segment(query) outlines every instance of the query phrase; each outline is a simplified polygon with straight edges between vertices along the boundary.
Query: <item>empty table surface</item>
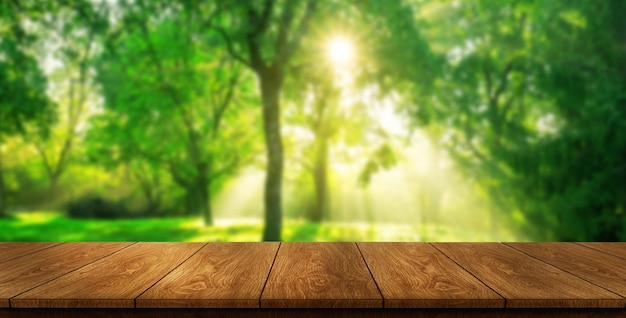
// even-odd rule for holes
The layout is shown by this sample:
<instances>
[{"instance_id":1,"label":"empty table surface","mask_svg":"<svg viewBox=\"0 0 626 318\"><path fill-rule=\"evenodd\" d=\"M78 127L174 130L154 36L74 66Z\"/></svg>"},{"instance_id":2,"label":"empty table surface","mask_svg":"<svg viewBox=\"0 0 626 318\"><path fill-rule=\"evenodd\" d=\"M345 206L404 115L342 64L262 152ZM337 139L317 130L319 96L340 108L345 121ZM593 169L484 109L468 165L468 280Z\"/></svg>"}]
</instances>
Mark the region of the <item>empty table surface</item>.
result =
<instances>
[{"instance_id":1,"label":"empty table surface","mask_svg":"<svg viewBox=\"0 0 626 318\"><path fill-rule=\"evenodd\" d=\"M626 243L298 243L130 243L0 243L0 307L9 310L24 308L141 308L332 308L336 309L415 308L443 309L448 308L626 308Z\"/></svg>"}]
</instances>

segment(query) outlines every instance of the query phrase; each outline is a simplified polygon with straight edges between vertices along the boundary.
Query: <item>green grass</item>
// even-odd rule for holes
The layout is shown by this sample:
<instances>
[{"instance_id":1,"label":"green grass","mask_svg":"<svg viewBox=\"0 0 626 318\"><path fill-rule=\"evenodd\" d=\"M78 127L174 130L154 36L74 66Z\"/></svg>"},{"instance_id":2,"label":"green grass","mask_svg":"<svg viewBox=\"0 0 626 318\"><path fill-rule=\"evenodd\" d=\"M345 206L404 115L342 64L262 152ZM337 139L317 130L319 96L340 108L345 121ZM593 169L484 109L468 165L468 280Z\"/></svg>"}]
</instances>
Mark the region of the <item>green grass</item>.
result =
<instances>
[{"instance_id":1,"label":"green grass","mask_svg":"<svg viewBox=\"0 0 626 318\"><path fill-rule=\"evenodd\" d=\"M165 242L200 241L204 242L219 241L260 241L263 228L261 222L250 222L218 220L214 226L204 226L201 219L191 218L138 219L120 220L83 220L71 219L55 213L31 212L29 213L19 213L9 219L0 219L0 241L59 241L63 242L78 241L158 241ZM430 226L420 227L407 225L352 223L311 223L292 221L286 221L283 230L283 241L501 241L514 240L514 237L501 237L481 232L455 229L443 226Z\"/></svg>"}]
</instances>

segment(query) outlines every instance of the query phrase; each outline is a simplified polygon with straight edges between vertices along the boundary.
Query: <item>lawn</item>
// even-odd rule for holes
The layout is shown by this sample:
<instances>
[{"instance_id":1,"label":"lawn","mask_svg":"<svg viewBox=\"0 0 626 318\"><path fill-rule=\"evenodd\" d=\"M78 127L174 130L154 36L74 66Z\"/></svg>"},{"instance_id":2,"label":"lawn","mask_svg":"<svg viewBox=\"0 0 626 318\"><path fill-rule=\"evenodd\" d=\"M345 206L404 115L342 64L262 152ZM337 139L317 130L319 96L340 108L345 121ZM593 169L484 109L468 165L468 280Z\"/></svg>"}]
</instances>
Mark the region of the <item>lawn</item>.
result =
<instances>
[{"instance_id":1,"label":"lawn","mask_svg":"<svg viewBox=\"0 0 626 318\"><path fill-rule=\"evenodd\" d=\"M195 218L126 219L122 220L81 220L68 218L56 213L30 212L28 213L18 213L11 219L0 219L0 241L119 241L156 241L169 242L196 241L210 242L219 241L260 241L262 230L261 221L239 220L217 220L214 226L204 226L201 219ZM455 229L443 226L420 226L388 224L346 223L310 223L299 221L286 221L283 230L283 241L501 241L514 240L514 237L503 237L475 231Z\"/></svg>"}]
</instances>

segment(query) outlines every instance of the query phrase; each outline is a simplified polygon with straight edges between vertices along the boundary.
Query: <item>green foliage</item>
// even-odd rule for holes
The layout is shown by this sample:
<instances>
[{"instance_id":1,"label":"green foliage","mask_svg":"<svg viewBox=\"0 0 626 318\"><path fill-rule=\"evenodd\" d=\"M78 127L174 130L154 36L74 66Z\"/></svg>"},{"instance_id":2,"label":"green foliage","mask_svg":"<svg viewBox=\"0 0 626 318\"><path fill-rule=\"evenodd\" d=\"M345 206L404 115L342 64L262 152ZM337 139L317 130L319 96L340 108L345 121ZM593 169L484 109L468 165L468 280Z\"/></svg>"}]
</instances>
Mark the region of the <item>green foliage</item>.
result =
<instances>
[{"instance_id":1,"label":"green foliage","mask_svg":"<svg viewBox=\"0 0 626 318\"><path fill-rule=\"evenodd\" d=\"M142 2L137 7L125 3L124 23L118 27L115 39L97 62L98 80L102 86L107 112L92 119L93 127L88 138L91 145L91 158L110 166L130 163L144 168L133 172L150 202L155 206L160 200L160 185L156 182L163 171L167 171L174 182L187 191L188 202L199 201L200 206L190 203L189 209L206 214L210 219L208 192L216 191L227 176L235 173L242 163L249 161L256 151L255 130L258 121L249 113L250 97L250 76L234 64L223 50L212 46L216 36L201 25L200 17L173 5L171 15L161 17L150 15L151 11L141 11ZM183 22L187 27L181 28Z\"/></svg>"},{"instance_id":2,"label":"green foliage","mask_svg":"<svg viewBox=\"0 0 626 318\"><path fill-rule=\"evenodd\" d=\"M0 215L9 203L14 209L39 205L28 201L45 198L58 208L61 200L87 206L89 194L114 203L123 198L134 202L132 207L108 206L102 214L125 214L126 209L150 215L204 215L207 225L212 222L211 201L226 181L233 179L241 166L263 164L268 167L265 202L267 239L280 239L283 160L290 172L310 171L310 177L297 176L289 186L294 187L293 210L304 210L309 203L327 207L334 180L333 163L359 165L358 182L363 186L377 181L372 175L396 166L404 150L376 117L379 106L390 101L399 116L409 117L416 128L436 140L472 184L475 196L489 199L492 208L490 224L511 225L534 240L605 241L626 240L626 42L625 1L617 0L494 1L490 0L246 1L121 0L117 1L1 1L0 6ZM338 35L352 39L356 54L351 66L341 70L325 56L328 39ZM318 224L286 227L286 239L340 239L337 228ZM186 233L180 219L172 229L164 225L146 226L145 231L184 232L173 239L226 239L227 228L210 228L222 234L213 237L203 229ZM440 204L445 183L430 183L438 188L421 191L423 208ZM97 225L59 218L49 222L63 228L86 227L106 231ZM232 234L249 237L259 226L233 228ZM414 181L423 187L438 174L423 172ZM262 131L266 140L267 162L260 160ZM4 233L28 225L14 219ZM58 189L41 190L61 177L65 176ZM143 223L126 223L141 232ZM283 154L282 134L286 132L286 150ZM351 233L344 237L378 237ZM422 158L416 156L409 159L417 166ZM23 239L38 239L18 231Z\"/></svg>"},{"instance_id":3,"label":"green foliage","mask_svg":"<svg viewBox=\"0 0 626 318\"><path fill-rule=\"evenodd\" d=\"M359 182L361 186L366 186L370 183L372 175L382 170L389 169L394 166L397 162L396 156L394 151L388 143L385 143L378 148L371 156L367 161L364 166L359 175Z\"/></svg>"},{"instance_id":4,"label":"green foliage","mask_svg":"<svg viewBox=\"0 0 626 318\"><path fill-rule=\"evenodd\" d=\"M47 82L40 69L35 58L30 50L36 39L35 35L27 31L20 19L38 12L38 8L33 5L19 6L12 2L3 2L0 7L0 62L0 142L2 135L24 133L24 123L35 120L43 127L47 127L54 119L54 105L50 102L45 93ZM37 23L36 19L31 23Z\"/></svg>"},{"instance_id":5,"label":"green foliage","mask_svg":"<svg viewBox=\"0 0 626 318\"><path fill-rule=\"evenodd\" d=\"M422 30L424 26L415 20L415 16L423 7L419 4L409 5L400 1L388 1L372 0L364 7L371 24L371 53L373 58L377 63L375 70L378 84L384 89L396 90L398 85L407 80L418 84L414 89L421 91L430 86L440 66L440 59L431 52L430 46Z\"/></svg>"},{"instance_id":6,"label":"green foliage","mask_svg":"<svg viewBox=\"0 0 626 318\"><path fill-rule=\"evenodd\" d=\"M423 17L431 27L426 31L433 40L432 47L445 59L429 96L418 100L416 116L423 123L431 123L434 131L438 131L448 149L465 171L489 191L491 198L505 214L514 215L511 211L520 211L523 216L515 221L521 230L538 240L623 240L626 232L626 219L623 213L626 185L622 166L626 141L619 132L624 128L624 48L623 22L618 22L615 11L624 5L619 1L606 1L599 5L588 1L511 2L465 1L453 6L451 2L436 15Z\"/></svg>"}]
</instances>

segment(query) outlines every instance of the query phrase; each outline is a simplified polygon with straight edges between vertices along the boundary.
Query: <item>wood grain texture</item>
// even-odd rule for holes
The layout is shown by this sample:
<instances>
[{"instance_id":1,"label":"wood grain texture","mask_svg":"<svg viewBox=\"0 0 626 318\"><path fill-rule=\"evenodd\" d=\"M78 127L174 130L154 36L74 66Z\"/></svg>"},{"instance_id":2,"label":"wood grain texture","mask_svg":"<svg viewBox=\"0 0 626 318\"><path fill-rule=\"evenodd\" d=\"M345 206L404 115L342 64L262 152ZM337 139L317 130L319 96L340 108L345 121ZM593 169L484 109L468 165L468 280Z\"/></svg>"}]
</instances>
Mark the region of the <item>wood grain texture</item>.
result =
<instances>
[{"instance_id":1,"label":"wood grain texture","mask_svg":"<svg viewBox=\"0 0 626 318\"><path fill-rule=\"evenodd\" d=\"M575 243L506 243L510 246L523 252L538 258L543 261L554 266L618 294L625 298L626 294L626 260L613 255L604 253Z\"/></svg>"},{"instance_id":2,"label":"wood grain texture","mask_svg":"<svg viewBox=\"0 0 626 318\"><path fill-rule=\"evenodd\" d=\"M58 277L89 263L115 252L131 244L132 243L64 243L10 260L5 262L0 263L0 307L9 307L9 299L19 294Z\"/></svg>"},{"instance_id":3,"label":"wood grain texture","mask_svg":"<svg viewBox=\"0 0 626 318\"><path fill-rule=\"evenodd\" d=\"M260 306L259 299L280 243L209 243L185 262L135 300L138 308L256 308Z\"/></svg>"},{"instance_id":4,"label":"wood grain texture","mask_svg":"<svg viewBox=\"0 0 626 318\"><path fill-rule=\"evenodd\" d=\"M104 243L66 243L37 250L37 242L29 250L17 245L16 256L6 253L10 259L0 263L0 293L15 288L20 294L10 299L10 304L17 308L0 308L0 317L155 317L283 317L588 317L626 317L626 299L615 293L622 293L626 258L617 257L626 247L626 243L453 243L359 243L363 257L355 243L281 243L247 243ZM382 308L382 297L362 257L366 259L385 297L386 306L418 307L427 303L431 306L450 307L480 299L464 299L463 293L474 294L475 277L506 298L506 308ZM177 307L258 307L260 294L262 308L172 308ZM146 305L154 301L150 306L167 308L132 308ZM275 261L268 277L268 269L275 254ZM410 297L398 299L393 293ZM108 250L118 244L117 249Z\"/></svg>"},{"instance_id":5,"label":"wood grain texture","mask_svg":"<svg viewBox=\"0 0 626 318\"><path fill-rule=\"evenodd\" d=\"M0 318L112 318L251 318L530 318L626 318L626 309L483 309L475 309L471 308L459 309L390 309L386 308L372 309L233 309L149 309L141 308L119 309L16 309L4 310L0 308Z\"/></svg>"},{"instance_id":6,"label":"wood grain texture","mask_svg":"<svg viewBox=\"0 0 626 318\"><path fill-rule=\"evenodd\" d=\"M626 259L626 243L622 242L592 242L588 243L576 243L578 244L591 248L607 253Z\"/></svg>"},{"instance_id":7,"label":"wood grain texture","mask_svg":"<svg viewBox=\"0 0 626 318\"><path fill-rule=\"evenodd\" d=\"M382 298L357 248L355 243L282 243L280 247L264 291L261 297L261 308L382 308Z\"/></svg>"},{"instance_id":8,"label":"wood grain texture","mask_svg":"<svg viewBox=\"0 0 626 318\"><path fill-rule=\"evenodd\" d=\"M513 249L500 243L433 243L433 245L447 255L453 260L501 295L506 298L506 307L513 308L531 308L538 307L561 308L623 308L625 304L623 298L617 295Z\"/></svg>"},{"instance_id":9,"label":"wood grain texture","mask_svg":"<svg viewBox=\"0 0 626 318\"><path fill-rule=\"evenodd\" d=\"M134 307L134 299L201 248L205 243L137 243L116 253L81 268L57 279L29 291L11 299L11 306L17 308L34 308L38 307L55 308L101 308Z\"/></svg>"},{"instance_id":10,"label":"wood grain texture","mask_svg":"<svg viewBox=\"0 0 626 318\"><path fill-rule=\"evenodd\" d=\"M504 299L494 292L473 276L465 271L447 257L427 243L357 243L370 270L383 296L385 308L504 308Z\"/></svg>"},{"instance_id":11,"label":"wood grain texture","mask_svg":"<svg viewBox=\"0 0 626 318\"><path fill-rule=\"evenodd\" d=\"M0 244L0 262L2 262L28 254L44 249L57 245L62 243L44 242L12 242L8 243L4 242Z\"/></svg>"}]
</instances>

